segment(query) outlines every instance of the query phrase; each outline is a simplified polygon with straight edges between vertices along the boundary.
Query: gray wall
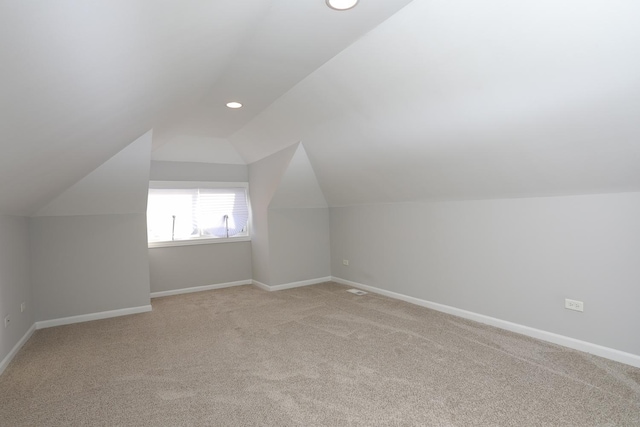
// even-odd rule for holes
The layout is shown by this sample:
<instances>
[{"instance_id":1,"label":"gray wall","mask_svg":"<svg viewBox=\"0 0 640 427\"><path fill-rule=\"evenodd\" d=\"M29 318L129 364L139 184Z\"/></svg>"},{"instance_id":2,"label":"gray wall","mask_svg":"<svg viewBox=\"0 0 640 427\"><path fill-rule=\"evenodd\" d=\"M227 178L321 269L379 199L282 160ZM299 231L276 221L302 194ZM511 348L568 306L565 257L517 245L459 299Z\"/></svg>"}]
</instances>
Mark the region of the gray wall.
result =
<instances>
[{"instance_id":1,"label":"gray wall","mask_svg":"<svg viewBox=\"0 0 640 427\"><path fill-rule=\"evenodd\" d=\"M36 321L48 320L83 314L149 305L149 277L145 214L135 214L45 217L34 217L30 219L30 231L32 266L32 276L37 317Z\"/></svg>"},{"instance_id":2,"label":"gray wall","mask_svg":"<svg viewBox=\"0 0 640 427\"><path fill-rule=\"evenodd\" d=\"M34 323L34 306L32 300L32 293L29 270L29 247L28 224L27 219L23 217L5 216L0 216L0 361L2 361ZM4 319L8 314L11 318L11 323L8 328L4 328ZM26 303L26 310L21 313L20 306L22 302Z\"/></svg>"},{"instance_id":3,"label":"gray wall","mask_svg":"<svg viewBox=\"0 0 640 427\"><path fill-rule=\"evenodd\" d=\"M253 223L252 242L253 278L258 281L271 286L330 276L329 215L328 208L319 206L326 206L325 200L303 147L300 143L294 145L250 165L249 170ZM277 208L273 208L273 202L278 199Z\"/></svg>"},{"instance_id":4,"label":"gray wall","mask_svg":"<svg viewBox=\"0 0 640 427\"><path fill-rule=\"evenodd\" d=\"M332 272L334 276L513 322L640 355L640 311L637 307L640 295L640 193L619 194L520 199L338 207L330 209ZM584 314L564 309L564 297L584 301ZM342 266L342 259L349 259L350 266Z\"/></svg>"},{"instance_id":5,"label":"gray wall","mask_svg":"<svg viewBox=\"0 0 640 427\"><path fill-rule=\"evenodd\" d=\"M51 201L37 216L30 219L30 237L32 284L37 321L48 320L103 311L130 308L149 304L149 269L146 233L146 206L149 176L151 142L152 132L148 132Z\"/></svg>"},{"instance_id":6,"label":"gray wall","mask_svg":"<svg viewBox=\"0 0 640 427\"><path fill-rule=\"evenodd\" d=\"M149 248L149 265L151 285L151 292L158 292L247 280L252 279L251 242L233 242L183 246ZM244 165L156 161L151 161L150 179L162 181L199 181L222 182L248 182L248 167Z\"/></svg>"},{"instance_id":7,"label":"gray wall","mask_svg":"<svg viewBox=\"0 0 640 427\"><path fill-rule=\"evenodd\" d=\"M244 242L222 243L184 246L149 248L151 291L156 292L248 280L252 280L251 263L251 242Z\"/></svg>"},{"instance_id":8,"label":"gray wall","mask_svg":"<svg viewBox=\"0 0 640 427\"><path fill-rule=\"evenodd\" d=\"M252 261L253 279L268 285L271 284L271 275L269 241L269 233L268 214L269 204L288 165L297 148L296 144L266 158L249 165L249 185L252 213L252 227L251 231L252 247Z\"/></svg>"},{"instance_id":9,"label":"gray wall","mask_svg":"<svg viewBox=\"0 0 640 427\"><path fill-rule=\"evenodd\" d=\"M270 261L271 269L271 285L276 285L331 276L329 229L329 210L325 208L290 208L288 209L270 209L268 213Z\"/></svg>"},{"instance_id":10,"label":"gray wall","mask_svg":"<svg viewBox=\"0 0 640 427\"><path fill-rule=\"evenodd\" d=\"M186 162L151 161L150 180L171 181L193 181L226 182L248 182L248 168L246 165L202 163Z\"/></svg>"}]
</instances>

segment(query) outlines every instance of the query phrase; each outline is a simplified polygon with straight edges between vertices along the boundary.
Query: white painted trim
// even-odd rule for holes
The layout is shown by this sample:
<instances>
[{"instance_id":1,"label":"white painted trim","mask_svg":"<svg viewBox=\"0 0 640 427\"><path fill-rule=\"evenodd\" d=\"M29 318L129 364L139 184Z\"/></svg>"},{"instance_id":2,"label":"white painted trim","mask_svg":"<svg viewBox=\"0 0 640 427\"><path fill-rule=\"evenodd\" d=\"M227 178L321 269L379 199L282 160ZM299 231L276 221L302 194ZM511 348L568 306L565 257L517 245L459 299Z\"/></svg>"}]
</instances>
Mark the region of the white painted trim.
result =
<instances>
[{"instance_id":1,"label":"white painted trim","mask_svg":"<svg viewBox=\"0 0 640 427\"><path fill-rule=\"evenodd\" d=\"M312 279L285 284L270 286L270 291L276 291L294 288L312 285L326 282L330 282L332 279L331 275L326 277Z\"/></svg>"},{"instance_id":2,"label":"white painted trim","mask_svg":"<svg viewBox=\"0 0 640 427\"><path fill-rule=\"evenodd\" d=\"M148 242L148 249L162 248L169 247L189 246L198 245L221 244L241 242L250 242L251 240L250 236L246 235L246 236L235 237L225 238L198 238L182 240L168 241Z\"/></svg>"},{"instance_id":3,"label":"white painted trim","mask_svg":"<svg viewBox=\"0 0 640 427\"><path fill-rule=\"evenodd\" d=\"M197 292L219 289L237 286L248 285L252 284L252 280L244 280L240 281L230 282L225 283L193 287L166 291L153 292L149 295L152 299L155 298L176 295Z\"/></svg>"},{"instance_id":4,"label":"white painted trim","mask_svg":"<svg viewBox=\"0 0 640 427\"><path fill-rule=\"evenodd\" d=\"M253 280L253 284L259 287L264 290L271 291L278 291L317 284L332 281L331 275L326 277L318 278L278 285L270 286L260 282Z\"/></svg>"},{"instance_id":5,"label":"white painted trim","mask_svg":"<svg viewBox=\"0 0 640 427\"><path fill-rule=\"evenodd\" d=\"M40 329L83 322L103 319L147 312L151 311L152 309L151 305L147 305L143 306L135 307L87 314L68 317L42 321L35 322L36 329Z\"/></svg>"},{"instance_id":6,"label":"white painted trim","mask_svg":"<svg viewBox=\"0 0 640 427\"><path fill-rule=\"evenodd\" d=\"M263 290L267 291L271 291L272 290L271 287L261 282L254 280L252 280L252 284L258 287Z\"/></svg>"},{"instance_id":7,"label":"white painted trim","mask_svg":"<svg viewBox=\"0 0 640 427\"><path fill-rule=\"evenodd\" d=\"M36 328L35 324L33 324L24 335L0 363L0 376L10 363L21 348L28 340L32 335Z\"/></svg>"},{"instance_id":8,"label":"white painted trim","mask_svg":"<svg viewBox=\"0 0 640 427\"><path fill-rule=\"evenodd\" d=\"M640 368L640 356L588 342L522 325L484 315L433 302L382 289L335 277L331 277L334 282L358 288L428 308L510 331L577 350Z\"/></svg>"}]
</instances>

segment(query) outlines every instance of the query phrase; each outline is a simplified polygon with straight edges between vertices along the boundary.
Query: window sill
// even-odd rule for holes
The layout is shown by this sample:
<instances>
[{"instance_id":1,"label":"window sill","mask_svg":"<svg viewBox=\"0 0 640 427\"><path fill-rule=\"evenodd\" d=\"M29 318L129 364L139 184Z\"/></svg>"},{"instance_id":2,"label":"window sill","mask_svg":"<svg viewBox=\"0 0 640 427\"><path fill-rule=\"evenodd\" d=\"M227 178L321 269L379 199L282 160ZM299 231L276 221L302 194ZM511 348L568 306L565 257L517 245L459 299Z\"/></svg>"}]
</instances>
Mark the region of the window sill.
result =
<instances>
[{"instance_id":1,"label":"window sill","mask_svg":"<svg viewBox=\"0 0 640 427\"><path fill-rule=\"evenodd\" d=\"M226 238L204 239L183 240L175 241L151 242L148 243L148 249L167 247L184 246L201 245L214 244L225 243L244 242L252 240L248 235L243 237Z\"/></svg>"}]
</instances>

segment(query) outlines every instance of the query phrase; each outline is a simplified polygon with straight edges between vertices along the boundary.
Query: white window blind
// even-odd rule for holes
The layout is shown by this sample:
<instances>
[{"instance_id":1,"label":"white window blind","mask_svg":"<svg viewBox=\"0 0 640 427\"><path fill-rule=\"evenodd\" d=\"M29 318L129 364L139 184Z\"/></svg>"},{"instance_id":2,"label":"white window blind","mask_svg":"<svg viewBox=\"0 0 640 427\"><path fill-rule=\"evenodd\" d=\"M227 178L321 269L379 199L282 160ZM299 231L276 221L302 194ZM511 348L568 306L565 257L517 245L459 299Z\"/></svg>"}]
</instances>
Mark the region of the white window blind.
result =
<instances>
[{"instance_id":1,"label":"white window blind","mask_svg":"<svg viewBox=\"0 0 640 427\"><path fill-rule=\"evenodd\" d=\"M201 239L232 238L248 236L248 229L249 211L247 201L246 188L240 187L231 188L149 188L147 215L148 237L149 242L165 242Z\"/></svg>"}]
</instances>

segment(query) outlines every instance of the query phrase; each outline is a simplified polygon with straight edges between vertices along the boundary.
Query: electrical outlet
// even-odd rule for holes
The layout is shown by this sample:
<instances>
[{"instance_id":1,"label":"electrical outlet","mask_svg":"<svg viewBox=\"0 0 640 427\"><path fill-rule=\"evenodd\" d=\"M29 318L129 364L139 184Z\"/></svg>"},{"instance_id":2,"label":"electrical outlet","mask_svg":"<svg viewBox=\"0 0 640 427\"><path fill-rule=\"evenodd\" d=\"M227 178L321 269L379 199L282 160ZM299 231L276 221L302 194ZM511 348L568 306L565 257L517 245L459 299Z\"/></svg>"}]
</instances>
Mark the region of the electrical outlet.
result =
<instances>
[{"instance_id":1,"label":"electrical outlet","mask_svg":"<svg viewBox=\"0 0 640 427\"><path fill-rule=\"evenodd\" d=\"M4 327L7 328L10 324L11 320L9 315L4 318Z\"/></svg>"},{"instance_id":2,"label":"electrical outlet","mask_svg":"<svg viewBox=\"0 0 640 427\"><path fill-rule=\"evenodd\" d=\"M26 304L27 303L23 302L20 307L21 313L25 311L26 309Z\"/></svg>"},{"instance_id":3,"label":"electrical outlet","mask_svg":"<svg viewBox=\"0 0 640 427\"><path fill-rule=\"evenodd\" d=\"M569 299L565 299L565 308L571 310L582 312L584 311L584 303L581 301L573 300Z\"/></svg>"},{"instance_id":4,"label":"electrical outlet","mask_svg":"<svg viewBox=\"0 0 640 427\"><path fill-rule=\"evenodd\" d=\"M349 266L349 260L343 259L343 265L345 266Z\"/></svg>"}]
</instances>

